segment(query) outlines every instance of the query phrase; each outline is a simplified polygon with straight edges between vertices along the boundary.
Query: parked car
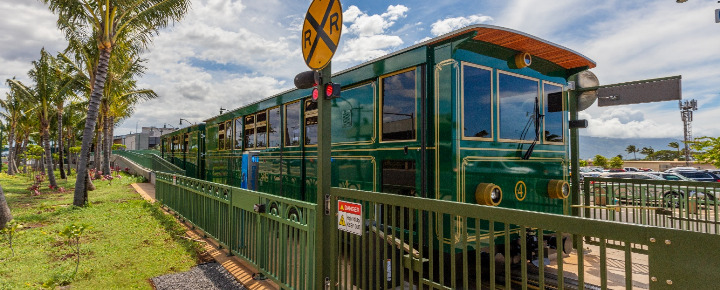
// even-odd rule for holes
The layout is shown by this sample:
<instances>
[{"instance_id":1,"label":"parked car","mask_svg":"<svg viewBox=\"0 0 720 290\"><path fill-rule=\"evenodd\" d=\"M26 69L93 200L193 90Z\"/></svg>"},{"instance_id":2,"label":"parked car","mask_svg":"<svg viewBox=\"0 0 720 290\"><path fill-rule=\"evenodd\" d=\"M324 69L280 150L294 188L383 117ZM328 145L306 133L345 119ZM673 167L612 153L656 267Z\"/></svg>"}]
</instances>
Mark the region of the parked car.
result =
<instances>
[{"instance_id":1,"label":"parked car","mask_svg":"<svg viewBox=\"0 0 720 290\"><path fill-rule=\"evenodd\" d=\"M698 169L694 167L673 167L675 168L671 168L664 171L666 172L670 172L687 171L698 171Z\"/></svg>"},{"instance_id":2,"label":"parked car","mask_svg":"<svg viewBox=\"0 0 720 290\"><path fill-rule=\"evenodd\" d=\"M627 172L636 172L641 171L637 168L633 167L624 167L623 169Z\"/></svg>"},{"instance_id":3,"label":"parked car","mask_svg":"<svg viewBox=\"0 0 720 290\"><path fill-rule=\"evenodd\" d=\"M702 171L676 171L674 172L685 177L696 181L711 182L720 182L720 177L717 176L711 173Z\"/></svg>"},{"instance_id":4,"label":"parked car","mask_svg":"<svg viewBox=\"0 0 720 290\"><path fill-rule=\"evenodd\" d=\"M693 181L693 180L673 172L646 172L649 174L655 175L660 177L665 180L678 181Z\"/></svg>"},{"instance_id":5,"label":"parked car","mask_svg":"<svg viewBox=\"0 0 720 290\"><path fill-rule=\"evenodd\" d=\"M597 205L604 205L610 203L621 202L646 205L661 205L669 207L679 207L681 203L687 202L686 195L702 204L714 204L716 197L715 191L711 188L709 189L696 186L689 186L681 183L693 180L676 173L624 172L626 173L606 173L601 175L600 178L625 179L629 180L626 182L615 181L609 182L598 182L591 184L591 192L595 197L595 201ZM656 182L668 180L677 181L677 183L669 184Z\"/></svg>"}]
</instances>

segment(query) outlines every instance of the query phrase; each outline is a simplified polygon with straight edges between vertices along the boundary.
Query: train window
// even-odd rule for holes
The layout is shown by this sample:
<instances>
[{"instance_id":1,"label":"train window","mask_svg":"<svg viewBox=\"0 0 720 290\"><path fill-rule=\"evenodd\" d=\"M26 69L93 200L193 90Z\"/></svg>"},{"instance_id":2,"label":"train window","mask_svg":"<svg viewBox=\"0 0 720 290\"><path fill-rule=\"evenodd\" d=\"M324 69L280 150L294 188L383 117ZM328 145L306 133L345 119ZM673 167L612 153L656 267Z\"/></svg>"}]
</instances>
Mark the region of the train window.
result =
<instances>
[{"instance_id":1,"label":"train window","mask_svg":"<svg viewBox=\"0 0 720 290\"><path fill-rule=\"evenodd\" d=\"M234 121L235 129L234 148L237 149L242 149L242 134L243 130L242 119L240 116L240 118L236 118Z\"/></svg>"},{"instance_id":2,"label":"train window","mask_svg":"<svg viewBox=\"0 0 720 290\"><path fill-rule=\"evenodd\" d=\"M255 132L256 136L255 148L265 148L267 145L267 123L266 112L256 113Z\"/></svg>"},{"instance_id":3,"label":"train window","mask_svg":"<svg viewBox=\"0 0 720 290\"><path fill-rule=\"evenodd\" d=\"M333 144L343 143L348 144L353 143L357 144L361 143L372 142L376 139L375 118L376 82L369 82L356 86L342 89L342 97L332 99L331 111L332 125L332 140Z\"/></svg>"},{"instance_id":4,"label":"train window","mask_svg":"<svg viewBox=\"0 0 720 290\"><path fill-rule=\"evenodd\" d=\"M226 121L225 124L225 128L226 132L225 137L225 150L229 150L233 149L233 139L234 141L233 134L233 126L232 128L233 122L231 121Z\"/></svg>"},{"instance_id":5,"label":"train window","mask_svg":"<svg viewBox=\"0 0 720 290\"><path fill-rule=\"evenodd\" d=\"M218 137L218 150L224 150L225 148L225 132L226 134L225 127L225 123L221 123L219 124Z\"/></svg>"},{"instance_id":6,"label":"train window","mask_svg":"<svg viewBox=\"0 0 720 290\"><path fill-rule=\"evenodd\" d=\"M539 80L504 72L498 72L498 78L499 126L499 138L507 140L531 141L535 139L535 120L541 112L536 112L535 107L539 92Z\"/></svg>"},{"instance_id":7,"label":"train window","mask_svg":"<svg viewBox=\"0 0 720 290\"><path fill-rule=\"evenodd\" d=\"M267 147L279 147L281 142L281 134L280 130L281 124L281 115L280 106L272 109L268 110L268 130L267 128L268 134L268 143Z\"/></svg>"},{"instance_id":8,"label":"train window","mask_svg":"<svg viewBox=\"0 0 720 290\"><path fill-rule=\"evenodd\" d=\"M382 163L382 192L396 194L411 196L414 196L416 192L416 170L415 161L411 160L384 160Z\"/></svg>"},{"instance_id":9,"label":"train window","mask_svg":"<svg viewBox=\"0 0 720 290\"><path fill-rule=\"evenodd\" d=\"M183 151L187 153L189 150L189 134L187 133L183 135L184 139L183 146Z\"/></svg>"},{"instance_id":10,"label":"train window","mask_svg":"<svg viewBox=\"0 0 720 290\"><path fill-rule=\"evenodd\" d=\"M318 116L318 112L317 103L312 101L309 99L305 101L305 145L317 145L317 132Z\"/></svg>"},{"instance_id":11,"label":"train window","mask_svg":"<svg viewBox=\"0 0 720 290\"><path fill-rule=\"evenodd\" d=\"M545 142L556 142L560 143L564 142L563 115L564 113L563 109L562 86L548 83L543 83L544 106L545 110L544 125L544 134ZM560 99L559 111L549 109L551 97L560 95L559 101Z\"/></svg>"},{"instance_id":12,"label":"train window","mask_svg":"<svg viewBox=\"0 0 720 290\"><path fill-rule=\"evenodd\" d=\"M464 139L487 138L492 138L492 127L493 123L492 112L492 69L464 63L462 67L462 98L463 114L462 123L464 134Z\"/></svg>"},{"instance_id":13,"label":"train window","mask_svg":"<svg viewBox=\"0 0 720 290\"><path fill-rule=\"evenodd\" d=\"M255 147L255 125L254 123L255 117L254 115L250 115L245 117L245 149L251 149Z\"/></svg>"},{"instance_id":14,"label":"train window","mask_svg":"<svg viewBox=\"0 0 720 290\"><path fill-rule=\"evenodd\" d=\"M296 102L285 105L285 143L284 141L285 146L296 146L300 145L300 126L301 122L300 115L300 102Z\"/></svg>"},{"instance_id":15,"label":"train window","mask_svg":"<svg viewBox=\"0 0 720 290\"><path fill-rule=\"evenodd\" d=\"M382 102L382 141L390 141L415 140L416 99L416 93L415 68L389 76L383 77L381 82Z\"/></svg>"}]
</instances>

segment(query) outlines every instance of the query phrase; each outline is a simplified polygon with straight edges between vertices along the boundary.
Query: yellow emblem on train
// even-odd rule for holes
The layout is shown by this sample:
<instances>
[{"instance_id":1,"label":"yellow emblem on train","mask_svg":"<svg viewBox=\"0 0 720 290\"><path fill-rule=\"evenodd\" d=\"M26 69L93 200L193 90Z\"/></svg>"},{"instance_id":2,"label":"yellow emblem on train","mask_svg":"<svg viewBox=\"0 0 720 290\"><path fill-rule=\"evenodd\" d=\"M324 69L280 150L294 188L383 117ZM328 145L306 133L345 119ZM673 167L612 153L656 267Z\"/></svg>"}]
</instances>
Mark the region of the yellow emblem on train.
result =
<instances>
[{"instance_id":1,"label":"yellow emblem on train","mask_svg":"<svg viewBox=\"0 0 720 290\"><path fill-rule=\"evenodd\" d=\"M522 181L518 181L515 186L515 195L518 201L520 201L524 200L527 194L527 189L526 184Z\"/></svg>"}]
</instances>

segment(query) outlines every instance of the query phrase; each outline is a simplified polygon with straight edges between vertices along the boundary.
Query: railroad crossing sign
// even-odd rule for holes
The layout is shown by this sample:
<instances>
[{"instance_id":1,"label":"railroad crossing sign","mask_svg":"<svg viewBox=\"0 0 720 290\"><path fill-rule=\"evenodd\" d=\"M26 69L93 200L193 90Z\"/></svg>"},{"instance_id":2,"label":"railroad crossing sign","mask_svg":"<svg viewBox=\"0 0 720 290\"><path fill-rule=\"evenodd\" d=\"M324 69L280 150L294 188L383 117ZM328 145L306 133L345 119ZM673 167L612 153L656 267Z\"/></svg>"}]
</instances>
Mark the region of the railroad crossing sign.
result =
<instances>
[{"instance_id":1,"label":"railroad crossing sign","mask_svg":"<svg viewBox=\"0 0 720 290\"><path fill-rule=\"evenodd\" d=\"M341 34L342 28L342 8L339 0L313 0L306 14L301 36L303 56L306 64L310 69L319 70L325 67L331 60L337 48Z\"/></svg>"}]
</instances>

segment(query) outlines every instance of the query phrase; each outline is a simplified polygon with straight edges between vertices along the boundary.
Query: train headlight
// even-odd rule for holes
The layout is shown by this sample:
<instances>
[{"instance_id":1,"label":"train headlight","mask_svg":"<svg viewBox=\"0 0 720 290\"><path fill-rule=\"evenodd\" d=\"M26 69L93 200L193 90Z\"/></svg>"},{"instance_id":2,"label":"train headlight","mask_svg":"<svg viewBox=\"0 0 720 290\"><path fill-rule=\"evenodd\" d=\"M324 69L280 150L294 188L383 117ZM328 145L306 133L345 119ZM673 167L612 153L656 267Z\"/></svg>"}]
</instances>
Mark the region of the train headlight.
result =
<instances>
[{"instance_id":1,"label":"train headlight","mask_svg":"<svg viewBox=\"0 0 720 290\"><path fill-rule=\"evenodd\" d=\"M519 69L522 68L529 66L532 64L532 57L529 53L523 52L516 54L514 58L516 67Z\"/></svg>"},{"instance_id":2,"label":"train headlight","mask_svg":"<svg viewBox=\"0 0 720 290\"><path fill-rule=\"evenodd\" d=\"M499 186L492 183L480 183L476 188L475 195L475 199L478 204L482 205L486 205L495 206L499 205L502 200L502 191Z\"/></svg>"},{"instance_id":3,"label":"train headlight","mask_svg":"<svg viewBox=\"0 0 720 290\"><path fill-rule=\"evenodd\" d=\"M548 195L550 198L557 199L564 199L568 197L569 195L570 190L569 185L566 181L562 180L551 180L548 184Z\"/></svg>"}]
</instances>

